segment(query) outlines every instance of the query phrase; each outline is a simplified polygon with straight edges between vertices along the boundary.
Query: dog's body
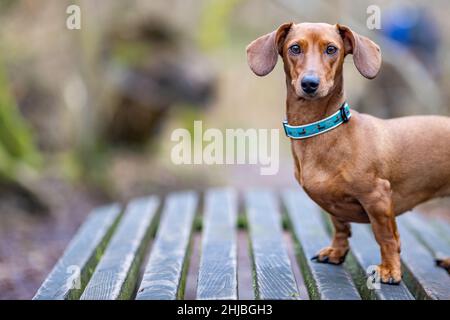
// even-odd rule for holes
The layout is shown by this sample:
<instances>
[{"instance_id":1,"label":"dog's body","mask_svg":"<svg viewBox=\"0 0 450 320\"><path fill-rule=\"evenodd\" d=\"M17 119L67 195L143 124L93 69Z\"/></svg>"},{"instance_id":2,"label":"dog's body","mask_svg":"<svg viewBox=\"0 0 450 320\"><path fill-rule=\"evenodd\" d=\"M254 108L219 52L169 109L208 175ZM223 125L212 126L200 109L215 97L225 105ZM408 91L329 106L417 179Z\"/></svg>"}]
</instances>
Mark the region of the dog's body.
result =
<instances>
[{"instance_id":1,"label":"dog's body","mask_svg":"<svg viewBox=\"0 0 450 320\"><path fill-rule=\"evenodd\" d=\"M311 138L299 140L292 139L292 148L295 164L295 176L309 196L331 215L335 230L332 245L318 252L317 261L338 264L343 262L349 247L348 238L351 234L349 222L371 223L375 237L381 248L382 261L379 270L382 282L395 284L401 281L400 250L400 241L394 217L432 198L450 196L450 118L435 116L417 116L383 120L353 111L350 121L328 132ZM336 112L345 101L342 67L345 56L349 53L353 54L355 64L362 75L371 79L376 76L381 65L381 54L378 46L368 39L355 33L345 26L322 24L288 24L283 25L277 30L252 42L247 49L250 68L259 76L267 75L275 66L278 53L283 57L287 88L287 120L290 125L297 126L318 121ZM448 269L450 260L441 260L441 265Z\"/></svg>"},{"instance_id":2,"label":"dog's body","mask_svg":"<svg viewBox=\"0 0 450 320\"><path fill-rule=\"evenodd\" d=\"M369 217L359 199L365 194L370 193L380 184L384 183L386 188L390 189L394 214L398 215L413 208L418 204L435 197L450 196L450 139L442 139L450 136L450 118L433 116L421 117L409 117L387 120L383 120L353 111L351 122L336 129L313 139L291 141L295 161L297 179L311 198L327 211L350 222L370 223Z\"/></svg>"}]
</instances>

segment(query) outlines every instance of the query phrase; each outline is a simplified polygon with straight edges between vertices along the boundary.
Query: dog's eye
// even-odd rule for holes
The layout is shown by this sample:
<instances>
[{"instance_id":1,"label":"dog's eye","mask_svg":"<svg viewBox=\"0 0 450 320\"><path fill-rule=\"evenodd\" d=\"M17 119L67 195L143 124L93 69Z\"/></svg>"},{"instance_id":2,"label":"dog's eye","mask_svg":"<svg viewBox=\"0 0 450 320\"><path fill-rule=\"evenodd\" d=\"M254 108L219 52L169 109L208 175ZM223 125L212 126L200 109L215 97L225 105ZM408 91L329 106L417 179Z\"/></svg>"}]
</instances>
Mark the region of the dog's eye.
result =
<instances>
[{"instance_id":1,"label":"dog's eye","mask_svg":"<svg viewBox=\"0 0 450 320\"><path fill-rule=\"evenodd\" d=\"M326 52L328 55L332 55L337 52L337 48L335 46L331 45L330 45L326 48Z\"/></svg>"},{"instance_id":2,"label":"dog's eye","mask_svg":"<svg viewBox=\"0 0 450 320\"><path fill-rule=\"evenodd\" d=\"M291 45L293 46L289 47L289 50L291 54L296 55L300 54L301 53L301 49L299 45Z\"/></svg>"}]
</instances>

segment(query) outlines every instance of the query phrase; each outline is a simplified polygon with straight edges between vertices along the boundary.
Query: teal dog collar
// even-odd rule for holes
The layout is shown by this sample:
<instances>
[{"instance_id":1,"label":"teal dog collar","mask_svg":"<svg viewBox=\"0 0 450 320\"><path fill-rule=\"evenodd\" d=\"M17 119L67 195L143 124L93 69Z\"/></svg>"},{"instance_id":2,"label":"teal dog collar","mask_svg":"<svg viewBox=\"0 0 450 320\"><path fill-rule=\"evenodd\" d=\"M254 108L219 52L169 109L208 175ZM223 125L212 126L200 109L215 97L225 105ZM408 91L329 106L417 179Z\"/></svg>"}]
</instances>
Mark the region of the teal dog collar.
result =
<instances>
[{"instance_id":1,"label":"teal dog collar","mask_svg":"<svg viewBox=\"0 0 450 320\"><path fill-rule=\"evenodd\" d=\"M295 126L289 125L287 121L283 121L284 130L287 136L293 139L304 139L308 138L324 133L333 129L344 123L348 122L351 117L350 106L345 102L338 111L332 115L322 120L312 123L304 125L299 126Z\"/></svg>"}]
</instances>

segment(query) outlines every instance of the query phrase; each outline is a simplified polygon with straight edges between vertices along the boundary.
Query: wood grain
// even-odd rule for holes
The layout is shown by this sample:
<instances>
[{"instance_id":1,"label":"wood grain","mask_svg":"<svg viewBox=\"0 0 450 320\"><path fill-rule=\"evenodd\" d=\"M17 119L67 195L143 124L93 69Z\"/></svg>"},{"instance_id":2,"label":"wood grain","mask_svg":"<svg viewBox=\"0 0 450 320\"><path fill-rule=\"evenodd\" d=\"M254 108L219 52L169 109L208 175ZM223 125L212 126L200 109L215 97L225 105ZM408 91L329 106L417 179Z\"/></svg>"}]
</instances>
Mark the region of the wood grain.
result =
<instances>
[{"instance_id":1,"label":"wood grain","mask_svg":"<svg viewBox=\"0 0 450 320\"><path fill-rule=\"evenodd\" d=\"M401 217L400 222L402 223L419 238L432 253L435 258L441 258L450 257L450 241L446 238L441 236L438 229L433 226L430 221L426 219L422 216L416 212L410 212Z\"/></svg>"},{"instance_id":2,"label":"wood grain","mask_svg":"<svg viewBox=\"0 0 450 320\"><path fill-rule=\"evenodd\" d=\"M38 300L53 300L76 299L80 297L96 266L113 231L114 227L119 219L121 211L121 208L118 203L94 209L80 228L57 263L35 295L33 299Z\"/></svg>"},{"instance_id":3,"label":"wood grain","mask_svg":"<svg viewBox=\"0 0 450 320\"><path fill-rule=\"evenodd\" d=\"M183 279L188 263L188 252L193 223L196 212L198 197L196 193L193 192L171 193L166 200L159 229L138 291L136 299L141 300L174 300L178 298L182 298L184 286Z\"/></svg>"},{"instance_id":4,"label":"wood grain","mask_svg":"<svg viewBox=\"0 0 450 320\"><path fill-rule=\"evenodd\" d=\"M350 239L351 252L347 258L347 262L351 267L354 272L352 273L357 284L365 299L392 300L414 300L413 296L409 291L404 282L402 282L398 285L390 285L379 283L379 289L375 289L375 287L367 284L369 267L374 268L381 263L380 249L370 229L369 230L370 225L362 224L352 224L352 236Z\"/></svg>"},{"instance_id":5,"label":"wood grain","mask_svg":"<svg viewBox=\"0 0 450 320\"><path fill-rule=\"evenodd\" d=\"M327 233L323 222L321 218L321 210L303 191L297 190L286 190L282 194L293 232L300 250L299 259L302 271L309 293L311 299L334 300L360 300L361 298L349 272L341 265L339 266L314 262L310 260L322 248L330 245L331 241L330 237Z\"/></svg>"},{"instance_id":6,"label":"wood grain","mask_svg":"<svg viewBox=\"0 0 450 320\"><path fill-rule=\"evenodd\" d=\"M445 270L437 267L434 261L436 257L450 256L450 225L442 221L438 222L425 219L416 213L409 213L397 218L402 244L401 256L404 278L400 286L380 285L380 289L372 290L367 285L367 269L380 263L379 248L368 225L352 224L351 250L344 265L338 266L314 262L310 260L321 248L330 245L330 220L322 214L320 209L302 190L286 190L281 193L287 213L289 228L295 237L299 263L311 299L369 299L392 300L428 299L450 299L450 278ZM62 256L33 298L37 300L64 299L129 299L134 297L140 267L158 216L159 199L154 196L131 201L121 216L121 205L115 204L95 209L80 228ZM174 192L167 197L161 215L161 222L137 294L136 299L183 299L185 276L189 261L190 245L199 198L197 192ZM283 235L280 210L276 194L266 190L252 190L244 194L247 220L241 222L248 228L249 250L251 255L256 299L299 299L299 293ZM210 189L205 194L200 264L198 272L197 299L238 299L237 233L238 205L238 193L231 189Z\"/></svg>"},{"instance_id":7,"label":"wood grain","mask_svg":"<svg viewBox=\"0 0 450 320\"><path fill-rule=\"evenodd\" d=\"M126 208L123 219L120 223L92 277L80 299L85 300L106 300L129 299L132 297L136 284L140 264L150 238L150 227L155 220L156 212L158 208L159 201L157 197L152 197L136 199L129 203Z\"/></svg>"},{"instance_id":8,"label":"wood grain","mask_svg":"<svg viewBox=\"0 0 450 320\"><path fill-rule=\"evenodd\" d=\"M431 221L431 224L437 229L440 236L445 238L448 241L450 241L450 224L442 219L433 219L433 221Z\"/></svg>"},{"instance_id":9,"label":"wood grain","mask_svg":"<svg viewBox=\"0 0 450 320\"><path fill-rule=\"evenodd\" d=\"M434 260L434 256L412 232L408 229L403 221L404 216L397 218L398 222L398 226L402 243L402 250L401 255L404 278L404 280L410 290L417 299L432 299L436 300L445 299L450 299L450 278L445 270L436 266Z\"/></svg>"},{"instance_id":10,"label":"wood grain","mask_svg":"<svg viewBox=\"0 0 450 320\"><path fill-rule=\"evenodd\" d=\"M197 289L197 299L237 299L237 248L236 244L237 232L237 196L235 192L229 189L216 189L207 191L205 198L204 223L202 246Z\"/></svg>"},{"instance_id":11,"label":"wood grain","mask_svg":"<svg viewBox=\"0 0 450 320\"><path fill-rule=\"evenodd\" d=\"M297 299L299 295L295 279L287 251L283 239L281 223L281 216L277 200L274 194L268 191L262 190L254 190L246 193L245 196L251 246L255 272L256 297L260 299Z\"/></svg>"}]
</instances>

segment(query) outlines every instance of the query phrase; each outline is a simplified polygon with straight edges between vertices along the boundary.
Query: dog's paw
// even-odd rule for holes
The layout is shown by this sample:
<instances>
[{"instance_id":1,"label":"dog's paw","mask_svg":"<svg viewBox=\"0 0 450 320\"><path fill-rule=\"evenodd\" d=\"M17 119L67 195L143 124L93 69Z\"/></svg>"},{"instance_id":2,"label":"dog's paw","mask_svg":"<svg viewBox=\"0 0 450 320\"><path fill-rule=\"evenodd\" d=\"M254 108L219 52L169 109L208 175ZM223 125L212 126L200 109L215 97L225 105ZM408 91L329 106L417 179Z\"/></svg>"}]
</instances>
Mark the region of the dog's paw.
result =
<instances>
[{"instance_id":1,"label":"dog's paw","mask_svg":"<svg viewBox=\"0 0 450 320\"><path fill-rule=\"evenodd\" d=\"M436 264L440 267L446 269L449 274L450 274L450 258L445 258L447 259L436 259Z\"/></svg>"},{"instance_id":2,"label":"dog's paw","mask_svg":"<svg viewBox=\"0 0 450 320\"><path fill-rule=\"evenodd\" d=\"M402 277L401 269L399 268L388 267L383 265L379 265L377 269L380 276L380 281L385 284L396 285L400 284Z\"/></svg>"},{"instance_id":3,"label":"dog's paw","mask_svg":"<svg viewBox=\"0 0 450 320\"><path fill-rule=\"evenodd\" d=\"M319 253L310 259L321 263L326 263L338 265L342 264L345 260L346 256L348 252L348 248L346 248L326 247L319 251Z\"/></svg>"}]
</instances>

